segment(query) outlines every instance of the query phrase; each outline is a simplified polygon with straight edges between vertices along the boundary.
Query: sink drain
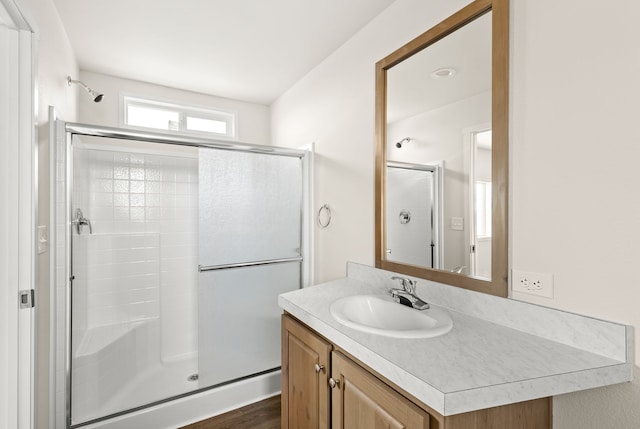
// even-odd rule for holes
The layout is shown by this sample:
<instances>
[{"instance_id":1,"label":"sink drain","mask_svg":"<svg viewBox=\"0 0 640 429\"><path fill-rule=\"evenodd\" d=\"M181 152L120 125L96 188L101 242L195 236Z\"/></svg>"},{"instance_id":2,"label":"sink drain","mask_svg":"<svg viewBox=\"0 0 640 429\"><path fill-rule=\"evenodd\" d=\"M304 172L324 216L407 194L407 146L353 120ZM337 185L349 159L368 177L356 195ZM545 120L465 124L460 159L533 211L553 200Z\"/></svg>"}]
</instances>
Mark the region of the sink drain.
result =
<instances>
[{"instance_id":1,"label":"sink drain","mask_svg":"<svg viewBox=\"0 0 640 429\"><path fill-rule=\"evenodd\" d=\"M188 376L187 380L190 381L197 381L199 379L199 375L197 374L193 374L189 376Z\"/></svg>"}]
</instances>

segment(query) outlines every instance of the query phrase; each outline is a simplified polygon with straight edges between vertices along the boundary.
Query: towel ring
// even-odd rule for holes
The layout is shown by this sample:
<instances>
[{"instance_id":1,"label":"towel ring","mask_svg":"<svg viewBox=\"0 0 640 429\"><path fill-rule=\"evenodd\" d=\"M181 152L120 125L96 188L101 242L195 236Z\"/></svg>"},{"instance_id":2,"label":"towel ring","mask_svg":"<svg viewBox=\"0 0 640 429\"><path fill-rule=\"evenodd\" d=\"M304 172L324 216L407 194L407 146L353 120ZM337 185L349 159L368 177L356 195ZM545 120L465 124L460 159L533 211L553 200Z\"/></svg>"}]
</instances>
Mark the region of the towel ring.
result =
<instances>
[{"instance_id":1,"label":"towel ring","mask_svg":"<svg viewBox=\"0 0 640 429\"><path fill-rule=\"evenodd\" d=\"M323 204L320 208L318 212L317 219L318 224L322 229L327 228L330 224L332 215L331 210L328 204ZM325 217L326 219L323 223L323 213L325 213Z\"/></svg>"}]
</instances>

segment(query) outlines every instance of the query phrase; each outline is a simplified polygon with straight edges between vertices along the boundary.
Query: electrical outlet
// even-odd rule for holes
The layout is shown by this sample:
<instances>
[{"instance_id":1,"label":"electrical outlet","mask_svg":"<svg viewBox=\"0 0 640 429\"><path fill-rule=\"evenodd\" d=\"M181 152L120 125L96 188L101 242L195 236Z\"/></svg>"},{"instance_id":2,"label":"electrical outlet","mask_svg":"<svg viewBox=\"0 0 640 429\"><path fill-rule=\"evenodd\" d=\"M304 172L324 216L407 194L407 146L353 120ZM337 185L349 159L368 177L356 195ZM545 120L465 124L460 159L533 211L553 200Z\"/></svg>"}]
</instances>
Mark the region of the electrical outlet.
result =
<instances>
[{"instance_id":1,"label":"electrical outlet","mask_svg":"<svg viewBox=\"0 0 640 429\"><path fill-rule=\"evenodd\" d=\"M553 275L546 273L539 273L523 271L514 269L512 272L512 290L515 292L520 292L549 298L553 298Z\"/></svg>"}]
</instances>

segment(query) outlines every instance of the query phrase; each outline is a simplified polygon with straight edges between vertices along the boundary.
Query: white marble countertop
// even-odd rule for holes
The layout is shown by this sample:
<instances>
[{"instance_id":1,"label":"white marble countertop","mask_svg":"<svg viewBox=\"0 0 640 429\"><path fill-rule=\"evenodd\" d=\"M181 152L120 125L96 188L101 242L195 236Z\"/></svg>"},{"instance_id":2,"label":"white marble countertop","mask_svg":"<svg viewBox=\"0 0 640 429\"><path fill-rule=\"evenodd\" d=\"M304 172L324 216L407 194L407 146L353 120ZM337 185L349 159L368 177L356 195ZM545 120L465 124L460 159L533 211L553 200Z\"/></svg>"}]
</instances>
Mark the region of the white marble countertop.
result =
<instances>
[{"instance_id":1,"label":"white marble countertop","mask_svg":"<svg viewBox=\"0 0 640 429\"><path fill-rule=\"evenodd\" d=\"M362 332L345 326L334 320L329 311L330 303L344 296L386 292L394 283L389 278L395 274L356 264L349 264L349 277L284 294L279 297L280 307L377 372L444 416L628 381L632 378L632 327L572 314L508 299L500 298L417 279L417 295L434 305L446 308L453 320L453 328L449 333L435 338L417 339L397 339Z\"/></svg>"}]
</instances>

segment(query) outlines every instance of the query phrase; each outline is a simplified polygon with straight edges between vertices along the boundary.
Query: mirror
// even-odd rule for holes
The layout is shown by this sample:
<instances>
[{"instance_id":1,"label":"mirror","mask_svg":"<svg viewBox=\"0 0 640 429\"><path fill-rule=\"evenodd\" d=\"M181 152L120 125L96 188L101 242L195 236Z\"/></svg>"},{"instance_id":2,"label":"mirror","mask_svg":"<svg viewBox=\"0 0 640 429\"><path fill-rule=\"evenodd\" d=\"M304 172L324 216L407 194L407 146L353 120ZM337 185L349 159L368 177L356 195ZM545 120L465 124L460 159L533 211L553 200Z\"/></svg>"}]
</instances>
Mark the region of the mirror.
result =
<instances>
[{"instance_id":1,"label":"mirror","mask_svg":"<svg viewBox=\"0 0 640 429\"><path fill-rule=\"evenodd\" d=\"M481 197L491 193L491 13L490 11L391 68L387 72L386 124L387 128L386 237L386 257L391 261L438 269L490 279L491 227L485 224L492 218L481 208L489 208ZM420 166L438 165L438 169L420 181L416 179ZM399 212L412 214L412 220L405 221L397 217ZM401 170L391 162L409 163L415 165ZM434 188L435 181L442 185Z\"/></svg>"},{"instance_id":2,"label":"mirror","mask_svg":"<svg viewBox=\"0 0 640 429\"><path fill-rule=\"evenodd\" d=\"M507 271L508 83L508 0L476 0L376 64L376 267L501 296L507 296Z\"/></svg>"}]
</instances>

